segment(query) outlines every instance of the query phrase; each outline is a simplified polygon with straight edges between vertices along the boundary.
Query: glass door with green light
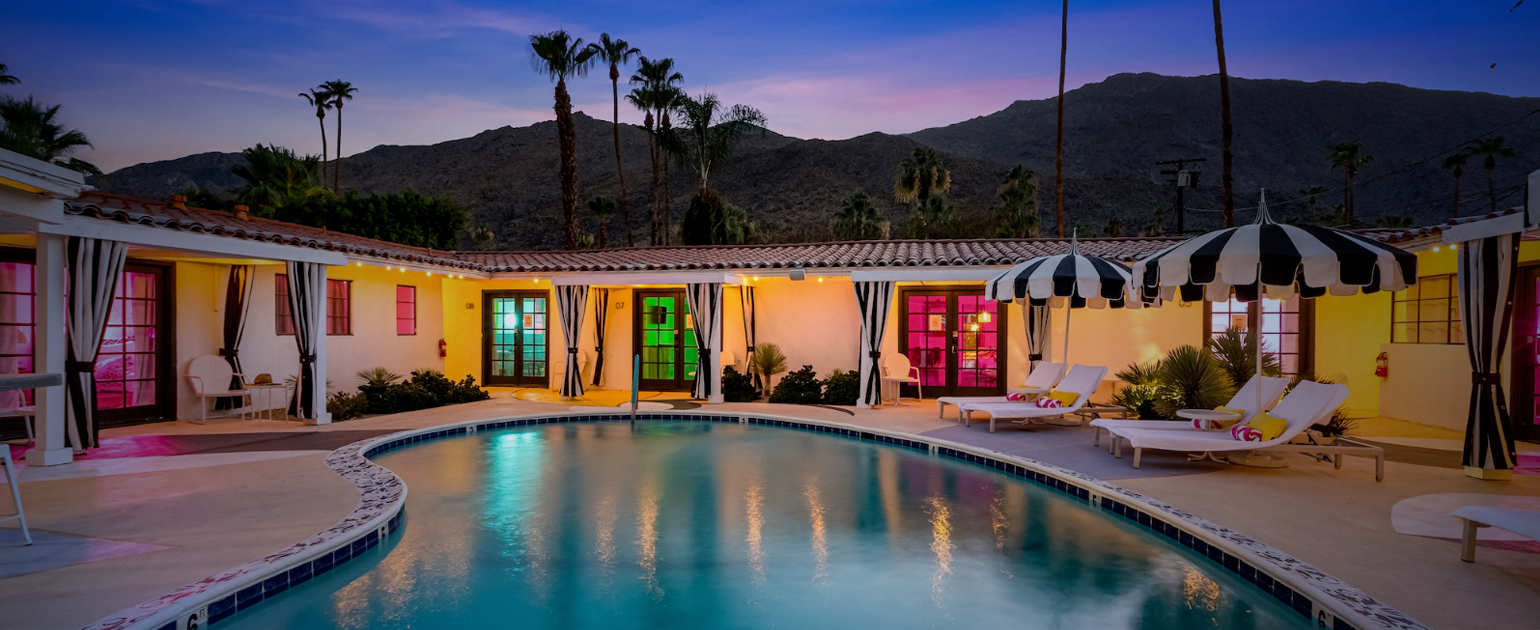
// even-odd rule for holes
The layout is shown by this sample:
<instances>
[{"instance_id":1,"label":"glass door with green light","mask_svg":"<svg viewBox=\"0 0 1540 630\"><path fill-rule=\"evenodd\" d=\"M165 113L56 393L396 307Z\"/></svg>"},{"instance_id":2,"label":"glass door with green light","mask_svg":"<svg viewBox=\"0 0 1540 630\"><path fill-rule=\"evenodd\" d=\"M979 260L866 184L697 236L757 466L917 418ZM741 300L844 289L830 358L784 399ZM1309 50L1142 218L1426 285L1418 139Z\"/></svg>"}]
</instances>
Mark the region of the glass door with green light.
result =
<instances>
[{"instance_id":1,"label":"glass door with green light","mask_svg":"<svg viewBox=\"0 0 1540 630\"><path fill-rule=\"evenodd\" d=\"M653 391L689 391L692 387L697 365L698 353L693 325L684 292L680 290L637 291L634 327L635 335L635 353L641 356L640 389Z\"/></svg>"},{"instance_id":2,"label":"glass door with green light","mask_svg":"<svg viewBox=\"0 0 1540 630\"><path fill-rule=\"evenodd\" d=\"M549 387L548 368L548 294L543 291L484 292L484 309L483 380L488 386Z\"/></svg>"}]
</instances>

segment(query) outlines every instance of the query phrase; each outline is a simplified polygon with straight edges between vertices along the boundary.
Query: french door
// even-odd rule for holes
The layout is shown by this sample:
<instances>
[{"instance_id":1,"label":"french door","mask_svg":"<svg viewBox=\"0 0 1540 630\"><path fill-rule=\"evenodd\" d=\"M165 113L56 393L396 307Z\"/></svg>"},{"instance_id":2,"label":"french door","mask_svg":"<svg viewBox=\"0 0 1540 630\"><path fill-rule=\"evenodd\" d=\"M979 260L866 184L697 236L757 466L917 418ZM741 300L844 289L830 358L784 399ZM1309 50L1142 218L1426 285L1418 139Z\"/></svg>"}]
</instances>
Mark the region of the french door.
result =
<instances>
[{"instance_id":1,"label":"french door","mask_svg":"<svg viewBox=\"0 0 1540 630\"><path fill-rule=\"evenodd\" d=\"M1000 309L997 302L986 299L981 288L963 289L923 289L901 290L900 350L917 370L926 396L962 395L997 395L1005 392L1006 368L1002 348L1006 326L1004 309Z\"/></svg>"},{"instance_id":2,"label":"french door","mask_svg":"<svg viewBox=\"0 0 1540 630\"><path fill-rule=\"evenodd\" d=\"M165 266L129 263L125 267L113 301L94 371L98 423L105 427L172 418L171 405L174 399L174 379L170 374L173 336L170 270Z\"/></svg>"},{"instance_id":3,"label":"french door","mask_svg":"<svg viewBox=\"0 0 1540 630\"><path fill-rule=\"evenodd\" d=\"M1514 437L1518 439L1531 440L1540 439L1540 399L1540 266L1520 267L1513 323L1513 343L1514 355L1510 389L1513 402L1510 406L1512 421L1515 426Z\"/></svg>"},{"instance_id":4,"label":"french door","mask_svg":"<svg viewBox=\"0 0 1540 630\"><path fill-rule=\"evenodd\" d=\"M653 391L688 391L692 388L697 367L698 350L687 300L682 290L640 290L636 292L634 315L634 350L641 358L640 389Z\"/></svg>"},{"instance_id":5,"label":"french door","mask_svg":"<svg viewBox=\"0 0 1540 630\"><path fill-rule=\"evenodd\" d=\"M483 380L489 386L548 387L549 295L546 291L490 291L484 293Z\"/></svg>"}]
</instances>

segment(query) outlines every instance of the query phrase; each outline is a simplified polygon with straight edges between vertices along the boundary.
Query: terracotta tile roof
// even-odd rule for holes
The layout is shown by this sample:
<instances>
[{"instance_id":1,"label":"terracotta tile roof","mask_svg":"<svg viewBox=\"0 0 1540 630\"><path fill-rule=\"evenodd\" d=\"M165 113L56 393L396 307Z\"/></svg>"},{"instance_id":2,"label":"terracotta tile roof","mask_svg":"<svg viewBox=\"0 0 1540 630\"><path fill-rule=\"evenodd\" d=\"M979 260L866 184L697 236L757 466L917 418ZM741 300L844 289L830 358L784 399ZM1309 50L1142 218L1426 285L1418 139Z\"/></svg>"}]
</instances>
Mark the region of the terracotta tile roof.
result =
<instances>
[{"instance_id":1,"label":"terracotta tile roof","mask_svg":"<svg viewBox=\"0 0 1540 630\"><path fill-rule=\"evenodd\" d=\"M307 226L254 217L240 218L228 212L191 207L177 208L168 201L152 201L88 190L78 198L65 203L66 214L206 234L358 255L371 256L417 263L469 269L474 267L449 252L408 246Z\"/></svg>"},{"instance_id":2,"label":"terracotta tile roof","mask_svg":"<svg viewBox=\"0 0 1540 630\"><path fill-rule=\"evenodd\" d=\"M1440 239L1445 228L1474 222L1492 218L1520 213L1525 210L1521 207L1512 207L1493 213L1452 218L1443 224L1410 228L1377 228L1361 231L1364 235L1392 244L1398 244L1427 239Z\"/></svg>"},{"instance_id":3,"label":"terracotta tile roof","mask_svg":"<svg viewBox=\"0 0 1540 630\"><path fill-rule=\"evenodd\" d=\"M408 246L312 227L192 207L179 208L166 201L151 201L90 190L66 204L66 213L78 216L408 262L491 273L523 273L822 268L940 267L1014 264L1033 257L1066 252L1070 243L1062 239L1008 239L902 240L727 246L678 246L575 251L526 251L454 252ZM1176 236L1095 238L1079 241L1080 252L1129 262L1156 252L1182 239ZM1363 234L1393 244L1440 233L1442 226L1413 229L1364 229Z\"/></svg>"}]
</instances>

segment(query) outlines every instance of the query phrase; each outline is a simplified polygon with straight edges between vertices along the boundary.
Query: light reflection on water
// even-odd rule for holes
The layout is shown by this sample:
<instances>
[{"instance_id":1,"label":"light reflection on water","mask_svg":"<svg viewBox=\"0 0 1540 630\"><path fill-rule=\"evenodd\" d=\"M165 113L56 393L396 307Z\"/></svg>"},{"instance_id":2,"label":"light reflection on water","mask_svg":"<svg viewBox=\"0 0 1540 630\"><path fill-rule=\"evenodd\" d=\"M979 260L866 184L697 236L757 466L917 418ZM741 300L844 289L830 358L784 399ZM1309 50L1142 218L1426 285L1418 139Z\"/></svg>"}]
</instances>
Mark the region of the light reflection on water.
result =
<instances>
[{"instance_id":1,"label":"light reflection on water","mask_svg":"<svg viewBox=\"0 0 1540 630\"><path fill-rule=\"evenodd\" d=\"M914 452L778 429L697 423L549 425L424 443L383 455L379 462L400 474L410 486L406 526L378 560L359 560L228 621L233 630L271 627L377 629L486 627L587 628L775 628L840 627L925 628L963 624L1029 628L1303 628L1268 597L1241 587L1140 530L1112 521L1076 500L986 470Z\"/></svg>"}]
</instances>

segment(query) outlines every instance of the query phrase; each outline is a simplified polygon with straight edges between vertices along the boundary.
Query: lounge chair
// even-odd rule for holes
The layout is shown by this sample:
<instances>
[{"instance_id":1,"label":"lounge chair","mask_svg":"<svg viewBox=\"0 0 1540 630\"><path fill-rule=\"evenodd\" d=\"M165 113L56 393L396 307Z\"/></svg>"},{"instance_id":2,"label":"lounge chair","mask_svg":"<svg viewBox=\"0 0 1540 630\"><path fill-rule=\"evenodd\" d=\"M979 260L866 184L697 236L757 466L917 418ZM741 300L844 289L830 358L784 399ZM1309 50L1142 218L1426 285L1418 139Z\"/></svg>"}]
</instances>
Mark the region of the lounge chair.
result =
<instances>
[{"instance_id":1,"label":"lounge chair","mask_svg":"<svg viewBox=\"0 0 1540 630\"><path fill-rule=\"evenodd\" d=\"M1230 409L1235 409L1243 412L1240 422L1248 422L1260 411L1256 408L1257 400L1257 390L1259 378L1263 389L1261 410L1270 410L1278 403L1291 380L1283 377L1264 377L1252 376L1224 406ZM1148 429L1197 431L1190 421L1096 419L1090 423L1095 429L1093 436L1093 445L1098 445L1103 432L1115 429L1148 428Z\"/></svg>"},{"instance_id":2,"label":"lounge chair","mask_svg":"<svg viewBox=\"0 0 1540 630\"><path fill-rule=\"evenodd\" d=\"M1384 454L1381 448L1355 443L1331 445L1293 442L1315 424L1328 418L1349 395L1348 387L1341 385L1302 381L1272 410L1271 414L1286 421L1285 431L1274 439L1261 442L1246 442L1233 439L1229 431L1188 431L1164 429L1134 428L1112 429L1115 456L1121 457L1121 444L1126 441L1134 450L1133 467L1139 469L1143 451L1149 449L1206 454L1258 451L1272 453L1290 452L1308 454L1333 460L1340 468L1340 455L1346 454L1376 458L1376 481L1383 480Z\"/></svg>"},{"instance_id":3,"label":"lounge chair","mask_svg":"<svg viewBox=\"0 0 1540 630\"><path fill-rule=\"evenodd\" d=\"M972 414L978 412L990 414L989 432L994 432L997 419L1012 419L1021 424L1044 421L1049 418L1066 416L1080 411L1099 387L1107 371L1106 367L1098 366L1076 365L1070 369L1054 392L1072 392L1078 396L1073 402L1062 407L1050 408L1039 407L1035 402L1009 402L965 403L958 405L966 427L970 425Z\"/></svg>"},{"instance_id":4,"label":"lounge chair","mask_svg":"<svg viewBox=\"0 0 1540 630\"><path fill-rule=\"evenodd\" d=\"M1463 506L1453 512L1452 516L1464 520L1461 559L1466 562L1473 562L1478 529L1485 527L1497 527L1534 540L1540 540L1540 512L1481 506Z\"/></svg>"},{"instance_id":5,"label":"lounge chair","mask_svg":"<svg viewBox=\"0 0 1540 630\"><path fill-rule=\"evenodd\" d=\"M1050 391L1059 383L1065 373L1066 365L1062 363L1044 362L1039 362L1024 381L1022 389L1039 389L1043 393ZM965 397L952 396L938 398L938 418L944 418L944 410L949 405L958 406L964 403L1003 403L1010 402L1006 396L993 396ZM959 406L957 419L962 420L962 411Z\"/></svg>"}]
</instances>

